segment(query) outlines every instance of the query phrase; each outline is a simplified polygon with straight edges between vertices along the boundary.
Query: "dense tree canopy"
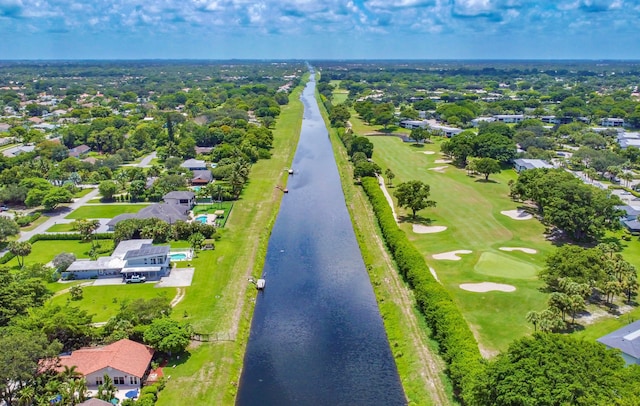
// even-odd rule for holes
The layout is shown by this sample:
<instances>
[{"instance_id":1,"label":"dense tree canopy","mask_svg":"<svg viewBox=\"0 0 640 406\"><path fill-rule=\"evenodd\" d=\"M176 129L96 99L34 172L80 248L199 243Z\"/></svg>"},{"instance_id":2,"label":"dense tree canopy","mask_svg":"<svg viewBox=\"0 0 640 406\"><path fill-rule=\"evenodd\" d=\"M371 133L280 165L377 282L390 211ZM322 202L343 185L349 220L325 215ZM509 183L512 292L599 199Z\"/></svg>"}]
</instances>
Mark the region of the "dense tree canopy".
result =
<instances>
[{"instance_id":1,"label":"dense tree canopy","mask_svg":"<svg viewBox=\"0 0 640 406\"><path fill-rule=\"evenodd\" d=\"M511 344L509 350L488 363L485 374L479 374L475 385L472 405L484 406L519 405L553 406L566 405L609 405L624 404L626 398L637 395L637 386L630 387L624 383L623 378L627 375L622 358L615 352L598 343L578 339L568 336L538 333L533 336L518 340Z\"/></svg>"}]
</instances>

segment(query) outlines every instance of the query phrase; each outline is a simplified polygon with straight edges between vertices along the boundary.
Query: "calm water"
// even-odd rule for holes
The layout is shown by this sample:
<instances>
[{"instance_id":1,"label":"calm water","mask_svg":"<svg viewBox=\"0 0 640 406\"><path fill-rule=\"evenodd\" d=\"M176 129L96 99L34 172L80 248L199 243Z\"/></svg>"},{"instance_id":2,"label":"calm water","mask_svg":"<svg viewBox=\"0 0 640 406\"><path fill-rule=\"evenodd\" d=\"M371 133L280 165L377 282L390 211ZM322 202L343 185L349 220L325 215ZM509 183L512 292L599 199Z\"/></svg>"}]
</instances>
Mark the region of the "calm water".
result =
<instances>
[{"instance_id":1,"label":"calm water","mask_svg":"<svg viewBox=\"0 0 640 406\"><path fill-rule=\"evenodd\" d=\"M288 180L289 193L285 195L270 240L263 275L267 282L265 290L258 294L236 405L405 405L406 401L375 299L346 208L337 170L327 131L314 96L315 82L311 80L305 89L302 98L305 108L300 140L293 164L296 173Z\"/></svg>"}]
</instances>

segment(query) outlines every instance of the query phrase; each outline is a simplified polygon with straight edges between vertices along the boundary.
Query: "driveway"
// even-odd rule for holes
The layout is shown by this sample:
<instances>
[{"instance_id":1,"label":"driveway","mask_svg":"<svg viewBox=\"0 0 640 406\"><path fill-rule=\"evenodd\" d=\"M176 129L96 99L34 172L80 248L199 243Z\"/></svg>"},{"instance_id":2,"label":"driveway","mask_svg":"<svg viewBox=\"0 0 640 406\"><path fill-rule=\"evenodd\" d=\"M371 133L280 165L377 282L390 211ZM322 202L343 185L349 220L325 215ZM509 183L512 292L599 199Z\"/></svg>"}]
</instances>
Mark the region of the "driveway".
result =
<instances>
[{"instance_id":1,"label":"driveway","mask_svg":"<svg viewBox=\"0 0 640 406\"><path fill-rule=\"evenodd\" d=\"M186 287L191 286L195 268L176 268L171 270L171 272L169 276L161 278L161 281L157 283L155 287L159 288L168 287Z\"/></svg>"}]
</instances>

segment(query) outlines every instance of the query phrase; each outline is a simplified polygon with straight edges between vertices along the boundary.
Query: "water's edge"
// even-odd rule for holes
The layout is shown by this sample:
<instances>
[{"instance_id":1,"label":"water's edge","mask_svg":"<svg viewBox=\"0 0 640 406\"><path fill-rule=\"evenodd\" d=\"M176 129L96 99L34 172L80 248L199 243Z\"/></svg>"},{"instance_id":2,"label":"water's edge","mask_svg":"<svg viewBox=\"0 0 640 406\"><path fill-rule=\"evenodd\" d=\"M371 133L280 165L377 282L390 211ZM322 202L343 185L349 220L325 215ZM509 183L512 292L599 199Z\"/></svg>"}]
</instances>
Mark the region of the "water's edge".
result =
<instances>
[{"instance_id":1,"label":"water's edge","mask_svg":"<svg viewBox=\"0 0 640 406\"><path fill-rule=\"evenodd\" d=\"M298 146L293 163L294 173L288 183L289 193L284 196L269 242L263 275L267 282L265 291L258 295L253 317L236 404L241 405L403 405L406 401L370 282L357 243L347 209L328 133L315 98L315 81L313 73L301 97L304 105L304 117Z\"/></svg>"}]
</instances>

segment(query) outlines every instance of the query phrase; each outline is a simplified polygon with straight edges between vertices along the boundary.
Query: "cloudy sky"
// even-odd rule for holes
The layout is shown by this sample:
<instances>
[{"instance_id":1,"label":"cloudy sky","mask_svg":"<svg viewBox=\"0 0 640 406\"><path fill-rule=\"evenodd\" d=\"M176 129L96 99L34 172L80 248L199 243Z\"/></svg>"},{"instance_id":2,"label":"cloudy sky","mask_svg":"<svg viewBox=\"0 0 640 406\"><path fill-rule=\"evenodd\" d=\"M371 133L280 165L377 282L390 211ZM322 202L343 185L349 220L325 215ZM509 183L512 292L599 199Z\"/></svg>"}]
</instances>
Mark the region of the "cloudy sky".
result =
<instances>
[{"instance_id":1,"label":"cloudy sky","mask_svg":"<svg viewBox=\"0 0 640 406\"><path fill-rule=\"evenodd\" d=\"M0 0L0 59L181 59L281 59L286 58L317 59L640 59L640 0L284 0Z\"/></svg>"}]
</instances>

